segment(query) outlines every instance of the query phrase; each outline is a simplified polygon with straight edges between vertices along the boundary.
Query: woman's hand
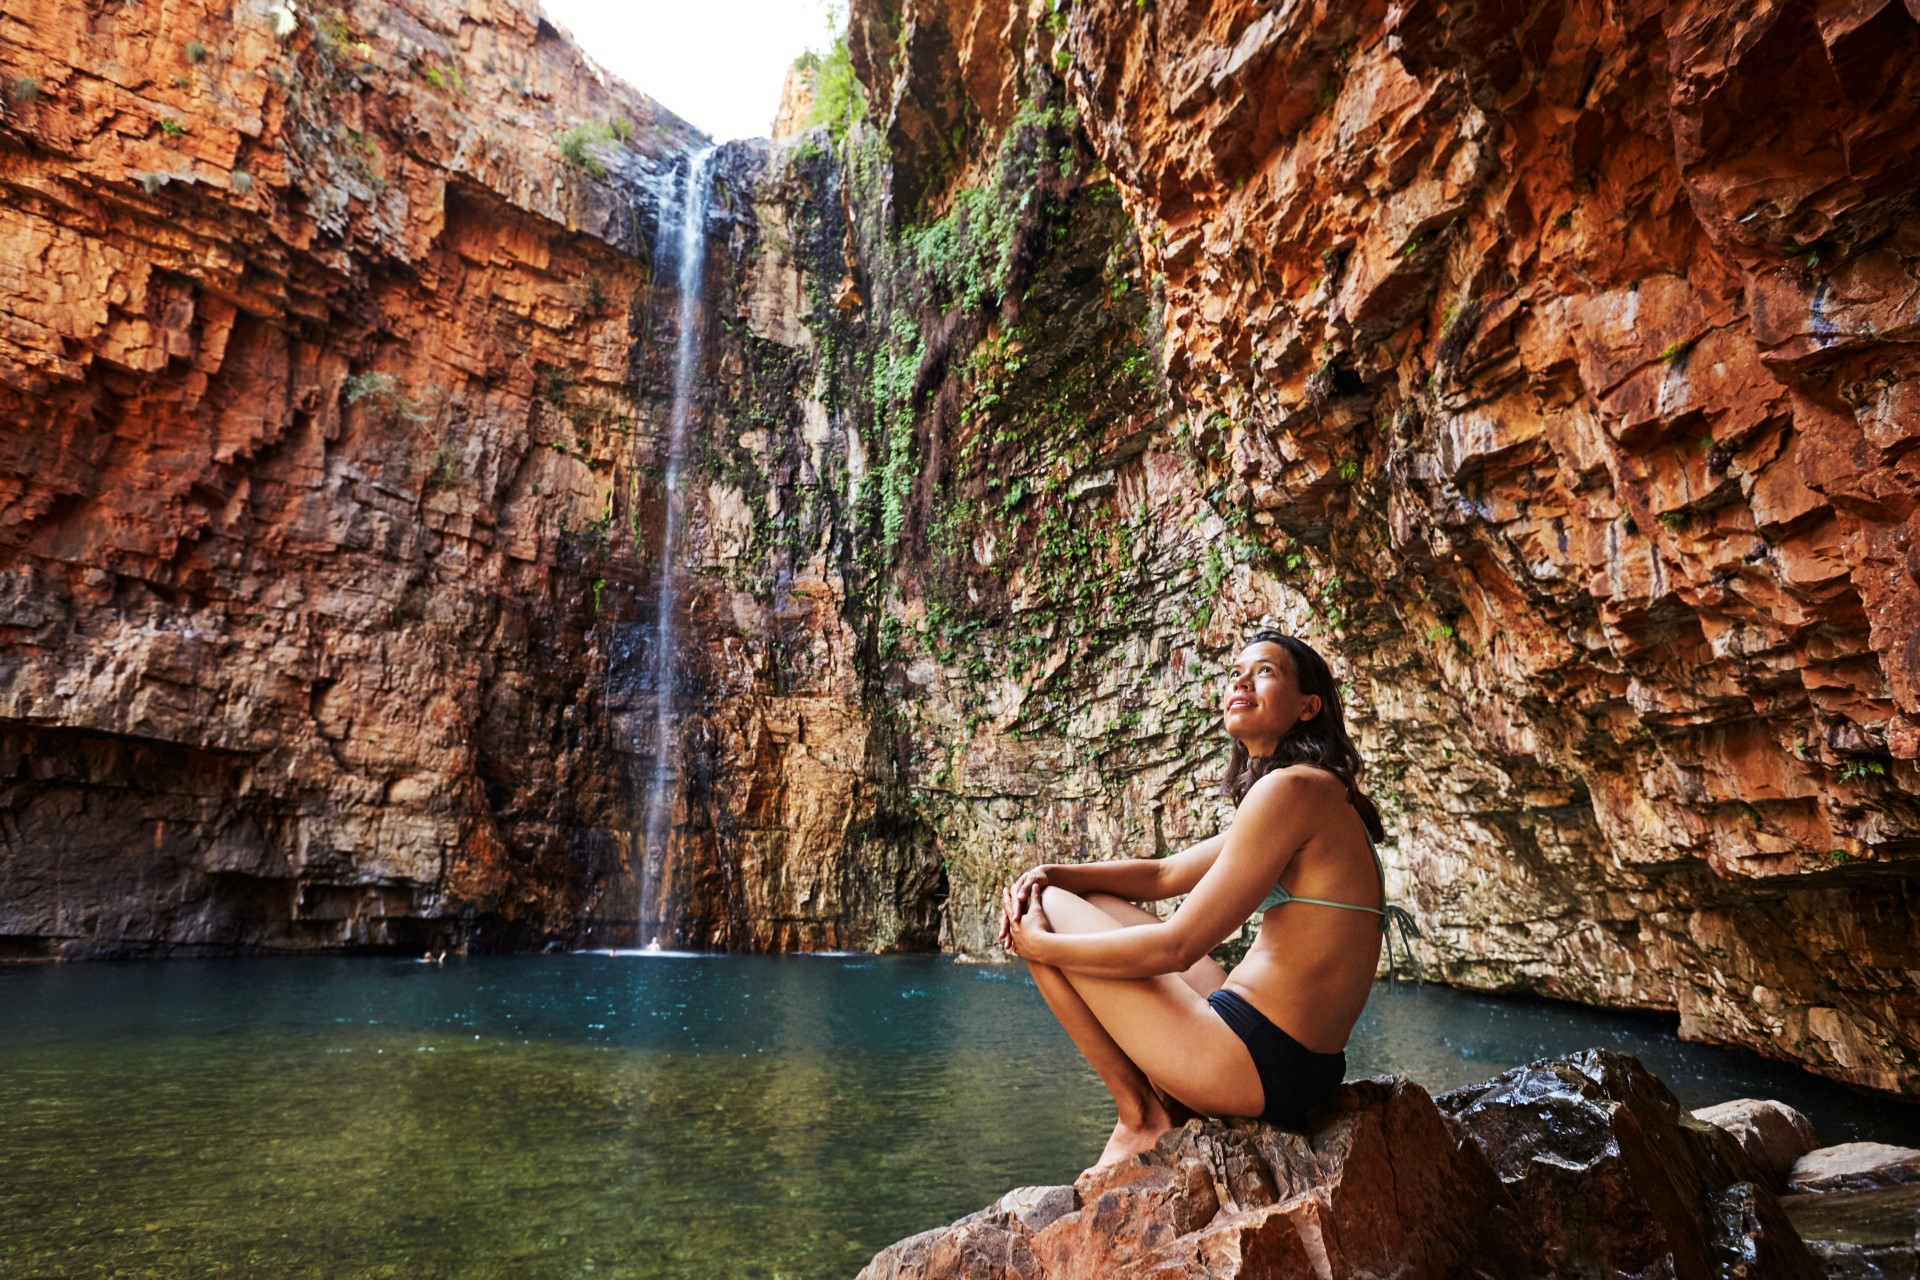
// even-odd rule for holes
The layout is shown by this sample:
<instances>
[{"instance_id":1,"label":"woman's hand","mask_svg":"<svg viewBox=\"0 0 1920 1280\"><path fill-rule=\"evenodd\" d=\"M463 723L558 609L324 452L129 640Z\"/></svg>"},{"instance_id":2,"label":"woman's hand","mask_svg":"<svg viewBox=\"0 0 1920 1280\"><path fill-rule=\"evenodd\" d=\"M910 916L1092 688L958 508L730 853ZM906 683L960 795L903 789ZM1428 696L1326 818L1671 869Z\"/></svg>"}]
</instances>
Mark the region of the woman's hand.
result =
<instances>
[{"instance_id":1,"label":"woman's hand","mask_svg":"<svg viewBox=\"0 0 1920 1280\"><path fill-rule=\"evenodd\" d=\"M1030 902L1037 905L1039 892L1049 884L1049 866L1041 865L1024 872L1003 895L1003 912L999 927L999 938L1003 948L1012 949L1012 930Z\"/></svg>"},{"instance_id":2,"label":"woman's hand","mask_svg":"<svg viewBox=\"0 0 1920 1280\"><path fill-rule=\"evenodd\" d=\"M1040 935L1051 934L1051 927L1043 908L1041 898L1037 890L1031 891L1024 902L1017 896L1017 885L1008 887L1003 893L1003 944L1011 953L1034 961L1033 946Z\"/></svg>"}]
</instances>

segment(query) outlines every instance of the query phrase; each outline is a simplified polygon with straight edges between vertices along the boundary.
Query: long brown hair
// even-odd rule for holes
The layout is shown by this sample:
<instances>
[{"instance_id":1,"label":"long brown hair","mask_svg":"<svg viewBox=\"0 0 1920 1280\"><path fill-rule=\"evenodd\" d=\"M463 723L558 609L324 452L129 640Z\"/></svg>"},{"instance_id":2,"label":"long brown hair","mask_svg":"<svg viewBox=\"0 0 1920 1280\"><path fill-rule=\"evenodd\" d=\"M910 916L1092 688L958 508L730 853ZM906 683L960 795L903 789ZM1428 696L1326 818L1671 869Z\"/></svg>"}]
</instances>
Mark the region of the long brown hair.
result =
<instances>
[{"instance_id":1,"label":"long brown hair","mask_svg":"<svg viewBox=\"0 0 1920 1280\"><path fill-rule=\"evenodd\" d=\"M1310 764L1334 773L1345 785L1348 798L1374 841L1385 839L1385 829L1376 804L1360 789L1359 781L1365 766L1347 730L1334 677L1324 658L1304 641L1271 630L1254 633L1243 642L1243 648L1261 642L1276 644L1288 653L1300 693L1320 697L1318 713L1292 727L1269 756L1254 757L1243 743L1235 740L1220 792L1237 806L1253 784L1268 772L1296 764Z\"/></svg>"}]
</instances>

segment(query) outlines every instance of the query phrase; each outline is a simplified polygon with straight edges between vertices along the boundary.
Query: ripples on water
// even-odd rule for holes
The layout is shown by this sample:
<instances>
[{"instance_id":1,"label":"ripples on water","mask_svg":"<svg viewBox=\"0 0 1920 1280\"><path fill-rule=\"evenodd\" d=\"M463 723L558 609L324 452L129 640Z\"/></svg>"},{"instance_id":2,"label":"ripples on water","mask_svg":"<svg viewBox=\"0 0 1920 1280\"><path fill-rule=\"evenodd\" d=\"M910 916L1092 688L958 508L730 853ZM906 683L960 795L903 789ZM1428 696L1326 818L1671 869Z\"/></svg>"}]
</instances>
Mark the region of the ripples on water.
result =
<instances>
[{"instance_id":1,"label":"ripples on water","mask_svg":"<svg viewBox=\"0 0 1920 1280\"><path fill-rule=\"evenodd\" d=\"M255 1275L290 1277L851 1277L878 1247L978 1208L1013 1185L1068 1181L1098 1150L1113 1119L1105 1097L1018 967L972 967L933 957L724 957L635 955L453 960L442 967L371 958L0 968L0 1275L57 1277ZM1349 1047L1350 1075L1400 1071L1438 1092L1540 1056L1598 1045L1639 1055L1691 1106L1746 1095L1782 1097L1809 1112L1826 1140L1920 1141L1920 1118L1746 1055L1679 1043L1662 1022L1559 1005L1382 986Z\"/></svg>"}]
</instances>

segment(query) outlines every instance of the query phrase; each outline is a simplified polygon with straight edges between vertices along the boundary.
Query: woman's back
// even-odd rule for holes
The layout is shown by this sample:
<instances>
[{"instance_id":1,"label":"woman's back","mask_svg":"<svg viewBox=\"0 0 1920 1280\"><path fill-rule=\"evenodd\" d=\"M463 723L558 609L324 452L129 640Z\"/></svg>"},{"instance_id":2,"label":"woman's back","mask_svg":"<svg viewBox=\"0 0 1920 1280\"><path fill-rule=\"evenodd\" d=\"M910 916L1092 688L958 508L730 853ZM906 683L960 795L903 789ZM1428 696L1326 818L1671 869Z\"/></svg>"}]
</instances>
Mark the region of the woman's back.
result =
<instances>
[{"instance_id":1,"label":"woman's back","mask_svg":"<svg viewBox=\"0 0 1920 1280\"><path fill-rule=\"evenodd\" d=\"M1293 898L1324 900L1286 902L1267 910L1252 948L1226 982L1278 1027L1312 1050L1328 1054L1343 1049L1371 991L1383 938L1381 914L1326 904L1384 908L1381 875L1364 823L1349 801L1344 783L1337 775L1310 765L1286 770L1307 785L1298 792L1311 808L1313 833L1290 858L1279 881Z\"/></svg>"}]
</instances>

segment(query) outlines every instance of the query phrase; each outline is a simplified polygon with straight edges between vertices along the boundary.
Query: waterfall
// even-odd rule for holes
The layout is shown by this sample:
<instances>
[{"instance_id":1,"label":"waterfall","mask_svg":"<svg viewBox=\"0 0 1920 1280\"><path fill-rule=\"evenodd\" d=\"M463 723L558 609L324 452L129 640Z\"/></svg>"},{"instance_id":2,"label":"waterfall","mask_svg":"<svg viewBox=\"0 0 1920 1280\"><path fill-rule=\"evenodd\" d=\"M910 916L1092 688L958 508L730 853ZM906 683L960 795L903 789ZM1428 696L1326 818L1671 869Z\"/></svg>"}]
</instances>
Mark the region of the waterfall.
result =
<instances>
[{"instance_id":1,"label":"waterfall","mask_svg":"<svg viewBox=\"0 0 1920 1280\"><path fill-rule=\"evenodd\" d=\"M677 231L675 267L678 293L676 340L665 464L666 511L657 564L657 608L651 647L651 676L655 694L654 759L645 800L643 836L636 917L637 946L663 946L659 933L668 923L663 890L677 776L675 743L679 687L675 619L679 598L674 558L686 510L682 482L695 381L701 360L706 222L711 191L710 164L716 150L710 147L689 157ZM667 218L660 218L660 245L666 241ZM647 937L650 907L655 933Z\"/></svg>"}]
</instances>

